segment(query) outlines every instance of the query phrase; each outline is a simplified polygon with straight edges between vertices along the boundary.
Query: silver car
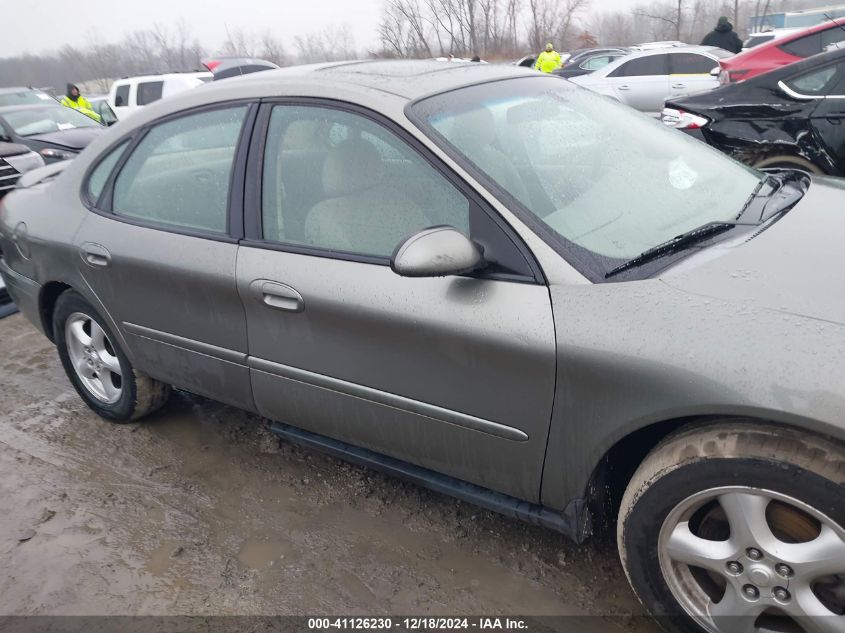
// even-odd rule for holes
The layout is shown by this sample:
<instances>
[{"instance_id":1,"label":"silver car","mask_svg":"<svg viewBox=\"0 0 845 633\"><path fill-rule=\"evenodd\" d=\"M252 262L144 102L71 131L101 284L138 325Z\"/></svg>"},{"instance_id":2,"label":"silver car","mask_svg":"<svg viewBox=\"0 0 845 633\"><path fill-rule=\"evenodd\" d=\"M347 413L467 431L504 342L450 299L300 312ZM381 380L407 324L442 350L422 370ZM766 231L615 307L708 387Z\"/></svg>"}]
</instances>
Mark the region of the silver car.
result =
<instances>
[{"instance_id":1,"label":"silver car","mask_svg":"<svg viewBox=\"0 0 845 633\"><path fill-rule=\"evenodd\" d=\"M54 342L70 381L91 409L115 423L138 419L165 404L171 385L272 418L279 436L388 472L581 540L614 529L626 574L646 607L676 631L749 631L783 621L812 630L843 630L845 555L845 289L837 270L845 221L845 184L788 170L762 174L623 106L553 77L514 67L423 62L361 62L256 73L158 102L111 128L74 161L29 173L0 210L1 272L22 312Z\"/></svg>"},{"instance_id":2,"label":"silver car","mask_svg":"<svg viewBox=\"0 0 845 633\"><path fill-rule=\"evenodd\" d=\"M592 73L570 79L575 83L617 100L643 112L659 117L666 99L714 89L719 86L718 75L712 75L713 68L719 68L719 60L732 56L730 52L714 47L689 46L646 50L628 55L615 61Z\"/></svg>"}]
</instances>

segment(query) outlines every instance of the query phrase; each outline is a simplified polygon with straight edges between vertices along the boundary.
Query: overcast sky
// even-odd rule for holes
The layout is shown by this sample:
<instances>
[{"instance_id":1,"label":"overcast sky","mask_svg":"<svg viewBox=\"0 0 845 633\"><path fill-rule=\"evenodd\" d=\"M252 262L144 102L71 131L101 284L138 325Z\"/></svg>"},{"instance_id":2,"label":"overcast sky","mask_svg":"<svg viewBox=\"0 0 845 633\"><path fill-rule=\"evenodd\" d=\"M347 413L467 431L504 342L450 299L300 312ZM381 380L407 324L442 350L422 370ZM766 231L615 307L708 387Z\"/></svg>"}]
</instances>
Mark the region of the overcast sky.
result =
<instances>
[{"instance_id":1,"label":"overcast sky","mask_svg":"<svg viewBox=\"0 0 845 633\"><path fill-rule=\"evenodd\" d=\"M3 34L0 38L0 57L5 57L54 49L68 43L76 45L84 44L87 35L94 30L102 40L117 42L122 33L147 28L158 22L168 25L183 16L191 26L194 34L206 48L213 49L226 39L226 26L259 32L269 28L293 52L292 37L297 34L319 30L328 24L350 24L358 47L365 50L376 42L375 32L383 0L234 0L215 2L199 0L1 0ZM594 0L593 5L602 9L622 8L635 5L636 0Z\"/></svg>"}]
</instances>

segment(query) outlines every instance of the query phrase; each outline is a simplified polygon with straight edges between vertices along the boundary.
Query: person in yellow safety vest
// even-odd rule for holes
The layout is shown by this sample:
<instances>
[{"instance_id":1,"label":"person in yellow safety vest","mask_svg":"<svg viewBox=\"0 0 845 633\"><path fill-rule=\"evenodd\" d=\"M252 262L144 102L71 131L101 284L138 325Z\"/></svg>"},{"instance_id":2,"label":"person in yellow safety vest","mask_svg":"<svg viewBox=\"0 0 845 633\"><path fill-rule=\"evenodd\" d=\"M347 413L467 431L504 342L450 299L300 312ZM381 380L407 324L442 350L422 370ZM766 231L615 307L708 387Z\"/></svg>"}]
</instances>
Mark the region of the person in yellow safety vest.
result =
<instances>
[{"instance_id":1,"label":"person in yellow safety vest","mask_svg":"<svg viewBox=\"0 0 845 633\"><path fill-rule=\"evenodd\" d=\"M74 109L101 123L101 116L95 112L91 103L81 95L77 86L68 82L66 95L60 100L61 105Z\"/></svg>"},{"instance_id":2,"label":"person in yellow safety vest","mask_svg":"<svg viewBox=\"0 0 845 633\"><path fill-rule=\"evenodd\" d=\"M550 73L554 70L560 68L562 64L560 54L555 51L552 44L548 43L543 52L541 52L537 58L534 68L544 73Z\"/></svg>"}]
</instances>

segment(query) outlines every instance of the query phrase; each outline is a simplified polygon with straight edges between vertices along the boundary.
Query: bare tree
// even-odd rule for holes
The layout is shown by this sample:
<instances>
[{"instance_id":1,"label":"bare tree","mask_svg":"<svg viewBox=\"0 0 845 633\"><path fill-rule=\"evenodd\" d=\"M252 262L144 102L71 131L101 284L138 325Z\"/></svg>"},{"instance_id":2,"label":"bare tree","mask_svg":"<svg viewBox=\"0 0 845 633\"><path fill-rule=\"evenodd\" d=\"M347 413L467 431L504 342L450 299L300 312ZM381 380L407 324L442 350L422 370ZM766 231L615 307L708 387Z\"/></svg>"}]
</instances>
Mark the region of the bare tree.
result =
<instances>
[{"instance_id":1,"label":"bare tree","mask_svg":"<svg viewBox=\"0 0 845 633\"><path fill-rule=\"evenodd\" d=\"M267 30L261 35L261 51L259 56L263 59L274 63L280 66L287 65L287 57L283 46L271 31Z\"/></svg>"},{"instance_id":2,"label":"bare tree","mask_svg":"<svg viewBox=\"0 0 845 633\"><path fill-rule=\"evenodd\" d=\"M634 10L634 14L653 20L659 21L671 26L675 40L681 40L681 33L684 17L684 11L683 0L675 0L674 5L664 5L660 4L649 7L640 7Z\"/></svg>"},{"instance_id":3,"label":"bare tree","mask_svg":"<svg viewBox=\"0 0 845 633\"><path fill-rule=\"evenodd\" d=\"M223 43L221 50L222 55L234 57L255 57L256 53L253 36L240 28L234 28L230 29L227 25L226 30L226 39Z\"/></svg>"},{"instance_id":4,"label":"bare tree","mask_svg":"<svg viewBox=\"0 0 845 633\"><path fill-rule=\"evenodd\" d=\"M339 61L353 59L358 56L353 35L348 24L330 25L316 32L295 36L294 42L300 62L306 63L328 61Z\"/></svg>"},{"instance_id":5,"label":"bare tree","mask_svg":"<svg viewBox=\"0 0 845 633\"><path fill-rule=\"evenodd\" d=\"M588 6L590 0L527 0L528 10L528 44L534 50L540 50L545 43L550 40L558 40L554 44L561 48L565 47L573 26L580 13Z\"/></svg>"}]
</instances>

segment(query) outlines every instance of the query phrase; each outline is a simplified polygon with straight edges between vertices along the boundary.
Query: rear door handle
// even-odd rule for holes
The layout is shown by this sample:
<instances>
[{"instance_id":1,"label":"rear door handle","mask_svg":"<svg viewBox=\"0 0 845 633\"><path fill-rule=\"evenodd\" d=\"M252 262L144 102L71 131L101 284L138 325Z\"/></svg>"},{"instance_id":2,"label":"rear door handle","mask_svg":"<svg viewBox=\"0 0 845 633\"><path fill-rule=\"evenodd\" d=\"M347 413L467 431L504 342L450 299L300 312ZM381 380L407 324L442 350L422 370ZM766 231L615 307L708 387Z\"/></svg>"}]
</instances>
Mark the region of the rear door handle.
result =
<instances>
[{"instance_id":1,"label":"rear door handle","mask_svg":"<svg viewBox=\"0 0 845 633\"><path fill-rule=\"evenodd\" d=\"M686 85L685 84L677 83L670 86L674 89L682 89L686 88Z\"/></svg>"},{"instance_id":2,"label":"rear door handle","mask_svg":"<svg viewBox=\"0 0 845 633\"><path fill-rule=\"evenodd\" d=\"M630 86L628 85L622 85L618 86L618 89L621 90L625 91L630 90Z\"/></svg>"},{"instance_id":3,"label":"rear door handle","mask_svg":"<svg viewBox=\"0 0 845 633\"><path fill-rule=\"evenodd\" d=\"M101 245L87 242L81 245L80 252L83 259L87 264L93 267L108 267L111 262L111 256L109 251Z\"/></svg>"},{"instance_id":4,"label":"rear door handle","mask_svg":"<svg viewBox=\"0 0 845 633\"><path fill-rule=\"evenodd\" d=\"M304 301L300 293L293 288L285 284L268 280L255 280L250 285L250 290L254 297L266 306L271 308L289 312L299 313L304 311Z\"/></svg>"}]
</instances>

